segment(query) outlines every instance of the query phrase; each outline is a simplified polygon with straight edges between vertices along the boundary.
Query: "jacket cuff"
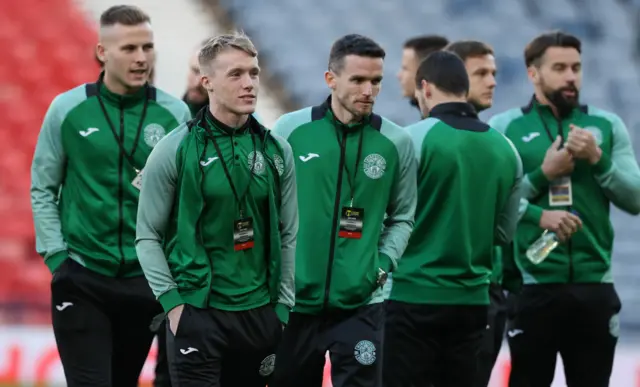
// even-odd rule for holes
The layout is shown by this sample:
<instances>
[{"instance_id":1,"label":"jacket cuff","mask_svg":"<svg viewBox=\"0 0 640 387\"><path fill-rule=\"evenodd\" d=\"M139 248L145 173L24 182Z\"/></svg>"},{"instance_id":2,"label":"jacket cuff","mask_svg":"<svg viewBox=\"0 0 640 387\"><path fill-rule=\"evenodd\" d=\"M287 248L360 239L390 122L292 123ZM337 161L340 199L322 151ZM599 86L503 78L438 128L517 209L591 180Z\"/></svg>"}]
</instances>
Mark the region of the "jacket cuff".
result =
<instances>
[{"instance_id":1,"label":"jacket cuff","mask_svg":"<svg viewBox=\"0 0 640 387\"><path fill-rule=\"evenodd\" d=\"M592 170L593 172L596 176L601 175L609 171L612 166L612 161L609 155L604 152L602 152L601 156L598 162L592 166Z\"/></svg>"},{"instance_id":2,"label":"jacket cuff","mask_svg":"<svg viewBox=\"0 0 640 387\"><path fill-rule=\"evenodd\" d=\"M394 270L396 269L397 265L394 260L391 259L388 255L383 253L379 253L382 262L382 266L381 268L386 271L384 272L390 273Z\"/></svg>"},{"instance_id":3,"label":"jacket cuff","mask_svg":"<svg viewBox=\"0 0 640 387\"><path fill-rule=\"evenodd\" d=\"M281 322L283 325L287 325L289 320L289 315L290 311L289 307L283 304L279 303L277 303L275 307L275 311L278 318Z\"/></svg>"},{"instance_id":4,"label":"jacket cuff","mask_svg":"<svg viewBox=\"0 0 640 387\"><path fill-rule=\"evenodd\" d=\"M537 226L540 224L540 220L543 212L543 210L541 207L533 205L529 203L527 206L527 208L524 213L522 219L533 223Z\"/></svg>"},{"instance_id":5,"label":"jacket cuff","mask_svg":"<svg viewBox=\"0 0 640 387\"><path fill-rule=\"evenodd\" d=\"M69 256L68 251L64 250L60 251L45 259L44 262L52 274L57 270L60 266Z\"/></svg>"},{"instance_id":6,"label":"jacket cuff","mask_svg":"<svg viewBox=\"0 0 640 387\"><path fill-rule=\"evenodd\" d=\"M184 302L177 288L174 288L162 294L158 299L165 313L167 313L177 306L184 304Z\"/></svg>"},{"instance_id":7,"label":"jacket cuff","mask_svg":"<svg viewBox=\"0 0 640 387\"><path fill-rule=\"evenodd\" d=\"M527 174L528 179L532 186L538 191L540 191L548 185L549 181L542 170L540 166L533 171Z\"/></svg>"}]
</instances>

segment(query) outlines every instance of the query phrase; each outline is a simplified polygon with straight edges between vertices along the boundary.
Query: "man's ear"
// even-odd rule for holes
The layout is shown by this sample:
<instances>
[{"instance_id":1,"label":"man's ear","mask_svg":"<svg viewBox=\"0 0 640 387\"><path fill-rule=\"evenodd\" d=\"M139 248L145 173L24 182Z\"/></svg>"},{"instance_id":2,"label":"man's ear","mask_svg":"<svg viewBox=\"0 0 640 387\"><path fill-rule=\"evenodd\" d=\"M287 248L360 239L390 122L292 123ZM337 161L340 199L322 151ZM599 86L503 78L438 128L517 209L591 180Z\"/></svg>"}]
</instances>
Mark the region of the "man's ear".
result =
<instances>
[{"instance_id":1,"label":"man's ear","mask_svg":"<svg viewBox=\"0 0 640 387\"><path fill-rule=\"evenodd\" d=\"M539 68L534 65L530 65L527 69L527 74L529 79L532 83L536 85L539 83L540 79L540 73Z\"/></svg>"},{"instance_id":2,"label":"man's ear","mask_svg":"<svg viewBox=\"0 0 640 387\"><path fill-rule=\"evenodd\" d=\"M214 93L213 92L213 85L209 76L205 75L201 75L200 79L200 83L203 88L208 92Z\"/></svg>"},{"instance_id":3,"label":"man's ear","mask_svg":"<svg viewBox=\"0 0 640 387\"><path fill-rule=\"evenodd\" d=\"M335 73L332 72L334 71L329 70L325 72L325 81L328 86L331 90L335 90L337 81Z\"/></svg>"},{"instance_id":4,"label":"man's ear","mask_svg":"<svg viewBox=\"0 0 640 387\"><path fill-rule=\"evenodd\" d=\"M106 53L105 55L106 50L105 46L100 43L98 43L96 47L96 55L99 60L103 63L107 62L106 61Z\"/></svg>"},{"instance_id":5,"label":"man's ear","mask_svg":"<svg viewBox=\"0 0 640 387\"><path fill-rule=\"evenodd\" d=\"M430 99L432 96L433 95L432 84L428 83L426 80L422 80L421 83L422 88L421 92L422 92L426 99Z\"/></svg>"}]
</instances>

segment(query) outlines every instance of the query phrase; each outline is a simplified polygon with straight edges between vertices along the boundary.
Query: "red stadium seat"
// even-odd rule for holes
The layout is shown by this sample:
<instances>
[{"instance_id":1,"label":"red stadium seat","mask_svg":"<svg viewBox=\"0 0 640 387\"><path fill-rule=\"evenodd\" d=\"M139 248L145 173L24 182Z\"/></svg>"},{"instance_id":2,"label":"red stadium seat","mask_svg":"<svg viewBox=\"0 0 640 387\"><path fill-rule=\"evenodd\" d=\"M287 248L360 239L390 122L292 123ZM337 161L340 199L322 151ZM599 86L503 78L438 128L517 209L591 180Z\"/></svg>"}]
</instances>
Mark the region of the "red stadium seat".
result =
<instances>
[{"instance_id":1,"label":"red stadium seat","mask_svg":"<svg viewBox=\"0 0 640 387\"><path fill-rule=\"evenodd\" d=\"M34 231L30 203L30 169L34 148L44 115L55 96L84 82L96 80L99 70L93 55L97 35L93 27L72 0L2 0L2 11L0 15L0 47L6 48L0 60L0 128L0 224L0 305L13 301L48 304L50 273L41 260L33 258ZM32 322L45 323L49 313L44 316L31 317Z\"/></svg>"}]
</instances>

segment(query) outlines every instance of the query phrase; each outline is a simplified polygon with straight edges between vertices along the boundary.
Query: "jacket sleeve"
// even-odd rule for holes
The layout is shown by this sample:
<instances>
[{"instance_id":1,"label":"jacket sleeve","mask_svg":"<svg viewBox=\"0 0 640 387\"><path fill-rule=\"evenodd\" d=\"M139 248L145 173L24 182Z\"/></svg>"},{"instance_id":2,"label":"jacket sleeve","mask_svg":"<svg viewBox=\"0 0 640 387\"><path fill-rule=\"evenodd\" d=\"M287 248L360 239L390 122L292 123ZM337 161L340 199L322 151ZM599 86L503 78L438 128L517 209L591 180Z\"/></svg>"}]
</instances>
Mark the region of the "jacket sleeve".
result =
<instances>
[{"instance_id":1,"label":"jacket sleeve","mask_svg":"<svg viewBox=\"0 0 640 387\"><path fill-rule=\"evenodd\" d=\"M593 170L594 175L597 181L613 204L622 210L634 215L640 214L640 169L636 160L627 129L623 121L617 116L612 116L613 139L613 143L610 156L603 152L601 157L598 163L594 165Z\"/></svg>"},{"instance_id":2,"label":"jacket sleeve","mask_svg":"<svg viewBox=\"0 0 640 387\"><path fill-rule=\"evenodd\" d=\"M513 240L519 219L519 209L522 196L523 166L519 155L515 147L509 139L505 137L504 138L512 148L516 165L516 171L512 188L509 196L502 210L498 216L494 243L502 245L507 245Z\"/></svg>"},{"instance_id":3,"label":"jacket sleeve","mask_svg":"<svg viewBox=\"0 0 640 387\"><path fill-rule=\"evenodd\" d=\"M160 302L163 308L167 312L179 305L184 303L178 291L177 286L171 274L163 248L163 242L169 221L175 197L177 181L176 152L181 140L186 132L186 126L183 125L166 136L154 147L147 161L142 177L142 185L139 200L136 229L136 251L145 276L154 294Z\"/></svg>"},{"instance_id":4,"label":"jacket sleeve","mask_svg":"<svg viewBox=\"0 0 640 387\"><path fill-rule=\"evenodd\" d=\"M385 220L379 243L379 251L382 258L386 259L388 266L382 268L390 273L397 268L398 262L406 249L414 224L414 219L417 202L417 162L412 141L409 135L399 137L396 144L399 155L399 171L393 183L391 195L386 211L388 216Z\"/></svg>"},{"instance_id":5,"label":"jacket sleeve","mask_svg":"<svg viewBox=\"0 0 640 387\"><path fill-rule=\"evenodd\" d=\"M539 166L529 173L527 173L524 177L522 184L523 189L526 197L535 197L539 195L543 190L548 189L549 181L543 172L541 166Z\"/></svg>"},{"instance_id":6,"label":"jacket sleeve","mask_svg":"<svg viewBox=\"0 0 640 387\"><path fill-rule=\"evenodd\" d=\"M531 204L528 200L537 197L541 190L548 186L548 182L542 171L541 166L533 171L525 175L521 183L521 190L522 192L518 207L517 218L520 221L530 222L539 225L543 210L541 207ZM494 116L488 121L488 125L504 135L508 140L507 131L513 120L521 116L521 109L512 109L504 113Z\"/></svg>"},{"instance_id":7,"label":"jacket sleeve","mask_svg":"<svg viewBox=\"0 0 640 387\"><path fill-rule=\"evenodd\" d=\"M62 233L59 206L59 192L64 180L67 157L62 141L61 126L65 117L63 116L61 96L57 96L52 102L45 116L37 142L31 168L31 183L30 192L32 209L34 220L37 252L44 257L44 261L52 274L68 256L67 247Z\"/></svg>"},{"instance_id":8,"label":"jacket sleeve","mask_svg":"<svg viewBox=\"0 0 640 387\"><path fill-rule=\"evenodd\" d=\"M281 279L278 303L286 306L289 310L292 309L295 303L295 259L296 241L298 229L298 207L295 168L292 149L285 139L275 134L274 136L281 146L283 150L284 160L284 171L281 178L281 209L280 213L281 225Z\"/></svg>"}]
</instances>

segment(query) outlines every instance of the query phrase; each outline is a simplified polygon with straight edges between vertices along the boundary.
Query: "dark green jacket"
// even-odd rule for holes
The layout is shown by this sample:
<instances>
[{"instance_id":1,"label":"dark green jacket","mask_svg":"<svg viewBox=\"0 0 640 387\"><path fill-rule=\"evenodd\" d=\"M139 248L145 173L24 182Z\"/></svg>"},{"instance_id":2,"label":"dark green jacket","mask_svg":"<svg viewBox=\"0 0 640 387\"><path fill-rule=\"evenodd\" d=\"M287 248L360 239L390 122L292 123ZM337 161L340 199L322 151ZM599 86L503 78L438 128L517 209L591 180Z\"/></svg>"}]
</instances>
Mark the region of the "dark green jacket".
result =
<instances>
[{"instance_id":1,"label":"dark green jacket","mask_svg":"<svg viewBox=\"0 0 640 387\"><path fill-rule=\"evenodd\" d=\"M507 111L491 118L490 124L510 138L520 153L526 175L524 180L525 196L528 200L523 200L521 208L521 220L518 227L516 242L516 261L520 269L525 284L540 283L569 283L573 282L588 283L612 282L611 261L614 233L610 218L610 203L631 214L640 214L640 173L625 125L617 115L591 106L578 106L566 117L559 121L549 108L532 99L528 106ZM560 133L566 140L571 123L592 132L602 150L602 156L599 162L592 166L585 160L577 160L571 176L573 199L572 207L553 207L549 205L548 182L541 169L546 152L553 141ZM544 232L539 226L542 210L576 210L580 215L584 226L565 244L561 244L540 264L534 265L525 256L526 249Z\"/></svg>"},{"instance_id":2,"label":"dark green jacket","mask_svg":"<svg viewBox=\"0 0 640 387\"><path fill-rule=\"evenodd\" d=\"M291 149L284 139L270 133L252 117L240 128L231 128L217 121L205 107L189 124L184 124L160 142L151 154L144 176L138 217L136 246L142 267L153 291L167 312L179 304L187 303L200 308L208 307L231 311L248 310L268 304L281 304L279 316L286 322L286 312L294 305L294 256L297 227L297 209L295 175ZM243 217L253 219L254 247L237 251L234 247L234 221L241 218L240 209L224 171L223 164L227 167L242 203ZM219 147L221 154L214 147L214 138Z\"/></svg>"},{"instance_id":3,"label":"dark green jacket","mask_svg":"<svg viewBox=\"0 0 640 387\"><path fill-rule=\"evenodd\" d=\"M489 288L495 244L506 245L511 241L516 229L522 172L521 162L513 145L500 133L479 120L472 106L466 103L442 103L433 108L428 118L407 128L413 139L415 157L418 161L418 200L415 226L399 267L394 273L390 300L420 304L485 305L489 303Z\"/></svg>"},{"instance_id":4,"label":"dark green jacket","mask_svg":"<svg viewBox=\"0 0 640 387\"><path fill-rule=\"evenodd\" d=\"M131 95L122 96L112 93L101 83L82 85L57 96L51 104L45 117L36 147L31 170L31 196L36 235L36 247L52 273L69 256L91 270L107 276L131 276L142 275L134 247L136 214L138 205L139 190L132 185L138 170L142 170L152 149L164 135L190 118L189 110L183 102L154 87L146 87ZM109 118L118 137L124 139L124 148L133 161L133 166L122 153L106 117ZM101 107L101 100L106 111L106 116Z\"/></svg>"},{"instance_id":5,"label":"dark green jacket","mask_svg":"<svg viewBox=\"0 0 640 387\"><path fill-rule=\"evenodd\" d=\"M412 229L416 198L415 167L410 138L402 128L377 115L373 114L360 123L348 126L338 122L330 110L330 99L320 106L310 107L284 115L275 124L274 131L287 139L293 150L297 173L300 225L296 254L296 303L294 311L302 313L315 314L331 309L352 309L369 303L382 301L383 294L377 283L378 268L388 271L393 269L402 255ZM351 206L351 183L354 189L353 207L364 209L363 231L360 239L340 238L338 232L342 208ZM362 149L357 159L360 139L362 137ZM385 210L388 214L381 232ZM345 142L344 148L339 145L338 138Z\"/></svg>"}]
</instances>

